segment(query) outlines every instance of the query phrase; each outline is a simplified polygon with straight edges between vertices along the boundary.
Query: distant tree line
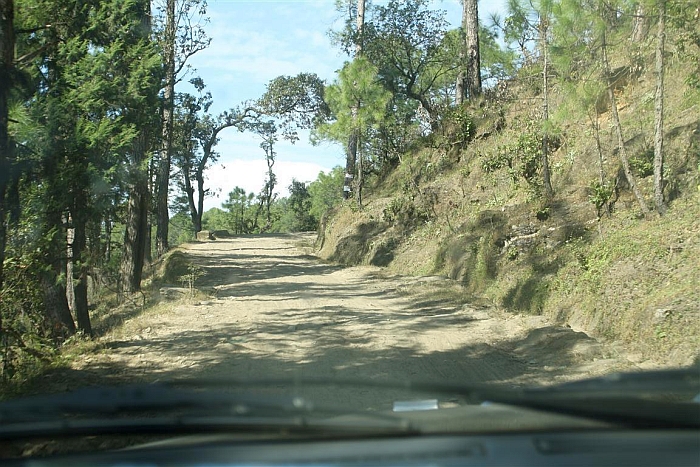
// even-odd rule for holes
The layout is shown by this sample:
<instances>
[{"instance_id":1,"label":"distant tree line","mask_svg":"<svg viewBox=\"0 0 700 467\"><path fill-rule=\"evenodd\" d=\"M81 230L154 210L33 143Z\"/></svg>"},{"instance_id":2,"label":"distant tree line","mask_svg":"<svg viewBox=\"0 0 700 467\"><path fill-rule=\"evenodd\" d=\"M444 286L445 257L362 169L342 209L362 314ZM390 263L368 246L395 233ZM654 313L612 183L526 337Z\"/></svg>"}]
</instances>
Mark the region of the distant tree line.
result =
<instances>
[{"instance_id":1,"label":"distant tree line","mask_svg":"<svg viewBox=\"0 0 700 467\"><path fill-rule=\"evenodd\" d=\"M222 203L221 208L212 208L204 212L202 218L202 228L209 231L226 230L233 235L245 235L249 234L311 231L317 230L324 215L330 210L342 202L341 189L343 183L344 171L342 167L337 167L328 172L320 172L316 180L309 183L293 180L288 189L289 194L285 197L277 197L270 203L270 217L269 224L264 212L266 210L264 189L261 193L248 192L237 186L228 195L227 200ZM194 227L190 217L184 210L175 215L171 222L172 229L171 244L177 244L191 240Z\"/></svg>"}]
</instances>

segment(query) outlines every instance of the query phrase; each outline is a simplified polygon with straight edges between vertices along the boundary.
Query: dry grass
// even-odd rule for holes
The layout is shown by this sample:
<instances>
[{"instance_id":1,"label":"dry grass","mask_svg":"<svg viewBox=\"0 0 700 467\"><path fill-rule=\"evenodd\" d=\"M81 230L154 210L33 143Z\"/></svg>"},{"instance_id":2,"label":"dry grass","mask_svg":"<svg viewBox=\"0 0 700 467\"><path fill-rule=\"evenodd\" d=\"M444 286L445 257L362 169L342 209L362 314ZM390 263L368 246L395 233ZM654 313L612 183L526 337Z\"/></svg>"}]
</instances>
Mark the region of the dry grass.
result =
<instances>
[{"instance_id":1,"label":"dry grass","mask_svg":"<svg viewBox=\"0 0 700 467\"><path fill-rule=\"evenodd\" d=\"M482 162L519 135L521 122L537 110L526 88L517 91L505 110L506 128L474 142L457 155L430 149L404 157L403 163L369 194L367 208L360 213L345 207L329 223L322 252L324 257L353 264L371 264L377 245L391 244L390 271L405 274L444 274L464 285L467 293L484 296L510 313L541 314L557 323L568 324L597 337L617 342L641 358L674 365L690 363L700 351L700 272L698 268L700 229L700 138L699 99L685 91L682 66L667 73L666 118L666 148L667 196L672 200L667 217L641 220L634 196L623 188L615 204L613 215L597 222L595 207L588 201L590 183L599 178L598 154L586 115L560 121L561 146L550 157L555 196L549 206L549 218L538 218L544 203L521 183L515 185L505 171L484 172ZM653 124L653 66L619 90L620 113L630 156L639 159L649 150ZM425 193L437 193L437 201L420 220L383 222L382 213L391 202L404 209L408 198L418 209ZM612 179L621 171L607 111L600 115L605 177ZM651 176L637 180L652 206ZM536 233L522 245L514 242L529 228ZM553 98L553 102L564 102L563 94Z\"/></svg>"}]
</instances>

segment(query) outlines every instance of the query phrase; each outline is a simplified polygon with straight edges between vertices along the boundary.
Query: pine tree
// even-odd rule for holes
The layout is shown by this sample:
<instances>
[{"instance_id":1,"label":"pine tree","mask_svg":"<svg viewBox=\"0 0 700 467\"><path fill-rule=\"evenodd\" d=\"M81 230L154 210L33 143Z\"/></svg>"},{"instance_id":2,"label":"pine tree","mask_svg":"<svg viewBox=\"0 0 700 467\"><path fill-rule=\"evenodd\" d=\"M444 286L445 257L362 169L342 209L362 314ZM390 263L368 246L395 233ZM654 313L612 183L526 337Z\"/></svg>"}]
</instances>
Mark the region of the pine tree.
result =
<instances>
[{"instance_id":1,"label":"pine tree","mask_svg":"<svg viewBox=\"0 0 700 467\"><path fill-rule=\"evenodd\" d=\"M616 142L617 152L626 178L644 215L648 214L649 210L644 197L631 170L615 93L615 81L611 67L609 55L612 46L611 41L618 37L629 38L629 29L622 28L622 12L626 11L623 7L629 9L632 5L605 1L591 0L583 4L572 0L564 0L556 10L557 29L556 40L557 59L561 73L573 81L592 80L601 82L604 86L603 93L609 106L613 132ZM598 112L598 100L589 100L589 105L595 105Z\"/></svg>"},{"instance_id":2,"label":"pine tree","mask_svg":"<svg viewBox=\"0 0 700 467\"><path fill-rule=\"evenodd\" d=\"M659 14L658 24L657 41L655 65L656 78L655 95L655 120L654 143L654 197L656 209L658 213L663 215L667 209L663 194L664 182L663 174L664 164L664 86L665 62L664 58L666 34L665 28L666 22L666 0L657 0L658 16Z\"/></svg>"},{"instance_id":3,"label":"pine tree","mask_svg":"<svg viewBox=\"0 0 700 467\"><path fill-rule=\"evenodd\" d=\"M356 188L355 195L358 205L362 207L362 193L365 157L363 149L363 142L369 130L380 125L386 116L386 107L391 98L391 94L379 83L377 75L377 68L363 57L359 57L344 66L340 72L336 83L328 87L326 91L326 99L336 119L334 122L321 125L316 131L318 137L340 142L346 141L349 135L356 133L358 137L358 146ZM356 112L351 111L355 102L361 103Z\"/></svg>"},{"instance_id":4,"label":"pine tree","mask_svg":"<svg viewBox=\"0 0 700 467\"><path fill-rule=\"evenodd\" d=\"M507 40L516 40L524 55L521 61L525 64L541 66L542 88L542 134L540 163L542 174L542 183L546 197L551 198L553 191L551 180L549 163L550 141L550 73L550 40L553 17L552 11L553 7L551 0L541 0L534 2L526 2L519 0L510 0L508 4L509 15L507 21L506 36ZM537 46L530 50L528 43L533 41Z\"/></svg>"}]
</instances>

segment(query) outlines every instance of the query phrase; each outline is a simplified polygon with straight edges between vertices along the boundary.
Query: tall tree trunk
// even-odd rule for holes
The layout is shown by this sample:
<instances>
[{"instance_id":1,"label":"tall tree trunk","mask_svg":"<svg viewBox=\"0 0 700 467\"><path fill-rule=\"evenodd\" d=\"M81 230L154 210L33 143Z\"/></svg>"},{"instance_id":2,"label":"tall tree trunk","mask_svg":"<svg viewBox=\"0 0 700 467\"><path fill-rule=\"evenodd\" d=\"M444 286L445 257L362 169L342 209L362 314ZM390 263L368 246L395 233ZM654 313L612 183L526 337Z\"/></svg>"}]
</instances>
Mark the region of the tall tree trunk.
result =
<instances>
[{"instance_id":1,"label":"tall tree trunk","mask_svg":"<svg viewBox=\"0 0 700 467\"><path fill-rule=\"evenodd\" d=\"M273 167L275 163L275 154L272 141L271 140L266 153L266 160L268 168L268 173L267 175L268 181L265 188L266 190L265 200L266 214L266 221L265 232L271 228L271 204L273 199L276 177L273 171Z\"/></svg>"},{"instance_id":2,"label":"tall tree trunk","mask_svg":"<svg viewBox=\"0 0 700 467\"><path fill-rule=\"evenodd\" d=\"M61 258L65 257L66 249L66 232L63 225L63 220L59 211L51 209L46 212L43 227L43 237L48 239L44 261L48 267L41 273L40 280L43 294L45 314L53 324L55 333L65 336L75 334L76 328L68 304L65 282L58 280L66 274L65 263Z\"/></svg>"},{"instance_id":3,"label":"tall tree trunk","mask_svg":"<svg viewBox=\"0 0 700 467\"><path fill-rule=\"evenodd\" d=\"M658 0L659 16L656 55L656 65L655 114L654 157L654 194L655 206L658 213L662 215L666 212L666 206L663 191L664 186L663 173L664 155L663 151L664 141L664 132L663 128L664 118L664 76L665 26L666 0Z\"/></svg>"},{"instance_id":4,"label":"tall tree trunk","mask_svg":"<svg viewBox=\"0 0 700 467\"><path fill-rule=\"evenodd\" d=\"M611 75L610 67L607 55L607 46L605 36L603 37L602 52L603 72L604 72L608 96L611 107L611 114L614 128L618 143L618 151L625 175L642 211L643 215L647 216L649 212L648 207L632 173L630 169L629 161L627 155L619 116L617 106Z\"/></svg>"},{"instance_id":5,"label":"tall tree trunk","mask_svg":"<svg viewBox=\"0 0 700 467\"><path fill-rule=\"evenodd\" d=\"M83 216L79 214L81 208L79 207L74 214L74 233L72 249L74 270L73 271L73 279L75 307L74 311L79 329L88 336L92 335L91 323L90 322L88 304L88 266L86 260L86 227L87 223Z\"/></svg>"},{"instance_id":6,"label":"tall tree trunk","mask_svg":"<svg viewBox=\"0 0 700 467\"><path fill-rule=\"evenodd\" d=\"M74 255L75 229L71 226L73 225L72 218L70 218L65 220L68 226L66 230L67 243L66 256L67 254L66 269L66 293L69 310L73 313L75 313L74 273Z\"/></svg>"},{"instance_id":7,"label":"tall tree trunk","mask_svg":"<svg viewBox=\"0 0 700 467\"><path fill-rule=\"evenodd\" d=\"M74 163L72 173L71 192L72 198L69 228L72 223L72 240L70 244L71 255L67 259L72 265L71 271L67 274L71 279L73 305L73 309L79 329L88 336L92 334L88 306L88 275L87 228L89 221L89 201L88 192L90 185L87 160L74 155Z\"/></svg>"},{"instance_id":8,"label":"tall tree trunk","mask_svg":"<svg viewBox=\"0 0 700 467\"><path fill-rule=\"evenodd\" d=\"M126 292L135 292L140 290L144 264L147 231L148 195L143 183L137 182L131 188L128 201L124 239L124 250L121 264L122 290Z\"/></svg>"},{"instance_id":9,"label":"tall tree trunk","mask_svg":"<svg viewBox=\"0 0 700 467\"><path fill-rule=\"evenodd\" d=\"M88 231L87 241L90 260L89 264L88 285L88 295L93 297L100 292L103 282L104 272L103 268L104 264L103 259L104 258L105 246L102 229L102 216L94 218L89 222L86 230Z\"/></svg>"},{"instance_id":10,"label":"tall tree trunk","mask_svg":"<svg viewBox=\"0 0 700 467\"><path fill-rule=\"evenodd\" d=\"M111 239L112 235L112 227L113 229L111 218L109 215L105 220L105 236L106 238L103 261L106 263L110 262L112 251L112 243Z\"/></svg>"},{"instance_id":11,"label":"tall tree trunk","mask_svg":"<svg viewBox=\"0 0 700 467\"><path fill-rule=\"evenodd\" d=\"M549 80L548 51L549 45L548 41L549 21L549 17L540 17L540 39L542 51L543 63L543 120L544 124L542 142L542 154L541 159L543 182L546 198L551 198L553 194L553 189L551 183L549 163L549 143L548 138L549 124Z\"/></svg>"},{"instance_id":12,"label":"tall tree trunk","mask_svg":"<svg viewBox=\"0 0 700 467\"><path fill-rule=\"evenodd\" d=\"M357 134L354 130L349 136L346 148L346 172L345 181L343 189L343 195L345 199L350 198L352 191L356 190L355 170L357 155ZM350 111L353 112L353 117L355 117L357 112L356 108L354 108Z\"/></svg>"},{"instance_id":13,"label":"tall tree trunk","mask_svg":"<svg viewBox=\"0 0 700 467\"><path fill-rule=\"evenodd\" d=\"M204 204L205 193L204 186L205 181L204 174L204 167L202 167L201 170L197 170L196 175L198 194L197 206L196 215L193 219L194 228L196 232L202 231L202 219Z\"/></svg>"},{"instance_id":14,"label":"tall tree trunk","mask_svg":"<svg viewBox=\"0 0 700 467\"><path fill-rule=\"evenodd\" d=\"M44 301L44 314L52 322L54 334L65 336L75 333L75 324L69 306L66 289L68 233L66 227L68 220L64 213L71 200L73 177L67 180L63 177L57 177L57 173L71 172L67 161L71 160L71 156L63 146L62 134L56 126L54 121L50 121L48 130L52 144L43 157L40 175L43 187L42 216L39 224L42 254L41 261L45 266L39 275ZM50 68L49 73L57 73L56 68ZM49 107L49 113L55 111Z\"/></svg>"},{"instance_id":15,"label":"tall tree trunk","mask_svg":"<svg viewBox=\"0 0 700 467\"><path fill-rule=\"evenodd\" d=\"M134 153L129 176L131 183L125 223L123 254L121 265L121 291L130 292L140 291L145 256L147 233L149 204L148 181L141 164L146 155L146 136L144 132L138 136L133 149Z\"/></svg>"},{"instance_id":16,"label":"tall tree trunk","mask_svg":"<svg viewBox=\"0 0 700 467\"><path fill-rule=\"evenodd\" d=\"M192 185L192 181L190 173L189 166L186 164L182 169L186 195L188 200L188 207L190 214L191 219L194 227L195 234L201 230L201 215L198 211L197 205L194 198L194 189Z\"/></svg>"},{"instance_id":17,"label":"tall tree trunk","mask_svg":"<svg viewBox=\"0 0 700 467\"><path fill-rule=\"evenodd\" d=\"M59 334L65 337L74 334L76 331L75 324L72 318L68 305L65 287L57 283L56 279L58 276L56 270L44 272L40 278L44 302L45 314L53 324L54 328L54 334Z\"/></svg>"},{"instance_id":18,"label":"tall tree trunk","mask_svg":"<svg viewBox=\"0 0 700 467\"><path fill-rule=\"evenodd\" d=\"M357 204L359 209L362 209L363 205L362 204L362 193L364 173L363 154L361 148L358 152L357 182ZM359 137L358 139L358 146L359 144Z\"/></svg>"},{"instance_id":19,"label":"tall tree trunk","mask_svg":"<svg viewBox=\"0 0 700 467\"><path fill-rule=\"evenodd\" d=\"M602 188L606 184L604 164L604 157L600 134L600 124L597 101L596 104L593 108L593 116L589 115L589 120L592 128L595 141L598 158L598 165L599 183ZM605 210L608 214L612 213L611 199L608 199L605 204ZM601 215L600 210L597 210L599 235L600 233L602 236Z\"/></svg>"},{"instance_id":20,"label":"tall tree trunk","mask_svg":"<svg viewBox=\"0 0 700 467\"><path fill-rule=\"evenodd\" d=\"M594 115L592 123L593 131L596 144L596 148L598 156L599 167L599 181L602 187L605 183L604 158L602 145L600 135L600 124L598 110L594 108Z\"/></svg>"},{"instance_id":21,"label":"tall tree trunk","mask_svg":"<svg viewBox=\"0 0 700 467\"><path fill-rule=\"evenodd\" d=\"M153 212L152 205L148 215L147 238L146 242L147 246L145 254L145 264L150 264L153 260L153 234L155 225L157 225L157 213ZM156 178L157 170L157 157L152 157L149 163L148 182L148 192L154 195L157 191L157 182Z\"/></svg>"},{"instance_id":22,"label":"tall tree trunk","mask_svg":"<svg viewBox=\"0 0 700 467\"><path fill-rule=\"evenodd\" d=\"M468 17L468 0L462 0L462 16L460 32L459 59L459 72L457 76L455 92L455 104L459 106L463 104L466 98L467 90L467 86L466 61L468 53L468 46L466 37L466 33Z\"/></svg>"},{"instance_id":23,"label":"tall tree trunk","mask_svg":"<svg viewBox=\"0 0 700 467\"><path fill-rule=\"evenodd\" d=\"M358 191L358 178L356 175L356 169L358 145L358 140L359 136L357 131L353 131L349 136L346 148L346 178L352 178L355 191ZM366 0L357 0L357 12L356 25L358 38L355 44L355 57L361 56L363 48L363 34L365 18L365 14ZM360 104L358 101L351 109L352 119L356 119ZM343 197L350 195L344 186Z\"/></svg>"},{"instance_id":24,"label":"tall tree trunk","mask_svg":"<svg viewBox=\"0 0 700 467\"><path fill-rule=\"evenodd\" d=\"M466 90L465 86L466 84L466 64L465 66L466 58L466 37L464 33L465 25L464 21L466 17L465 13L466 9L466 2L463 2L463 14L462 27L460 31L460 47L458 59L459 67L459 73L458 73L455 85L455 106L461 106L465 100Z\"/></svg>"},{"instance_id":25,"label":"tall tree trunk","mask_svg":"<svg viewBox=\"0 0 700 467\"><path fill-rule=\"evenodd\" d=\"M169 249L168 240L169 214L168 201L170 178L170 170L173 135L173 119L174 91L176 78L175 73L175 47L177 22L175 16L176 0L166 0L166 19L164 49L165 79L164 98L162 120L162 147L159 155L157 201L156 256L160 257Z\"/></svg>"},{"instance_id":26,"label":"tall tree trunk","mask_svg":"<svg viewBox=\"0 0 700 467\"><path fill-rule=\"evenodd\" d=\"M5 258L6 240L7 236L6 229L6 219L7 217L5 207L5 198L6 184L4 181L0 181L0 291L2 290L4 279L4 270L3 266ZM0 315L0 333L2 330L2 318ZM1 179L4 175L0 175ZM1 147L0 152L2 152Z\"/></svg>"},{"instance_id":27,"label":"tall tree trunk","mask_svg":"<svg viewBox=\"0 0 700 467\"><path fill-rule=\"evenodd\" d=\"M631 38L632 42L637 43L641 42L645 40L648 34L649 28L649 24L648 19L645 14L644 6L640 3L637 7L635 12L633 25L633 29Z\"/></svg>"},{"instance_id":28,"label":"tall tree trunk","mask_svg":"<svg viewBox=\"0 0 700 467\"><path fill-rule=\"evenodd\" d=\"M363 38L362 36L364 28L365 18L366 0L357 0L357 13L356 24L358 36L358 40L355 44L355 56L361 56L363 47Z\"/></svg>"},{"instance_id":29,"label":"tall tree trunk","mask_svg":"<svg viewBox=\"0 0 700 467\"><path fill-rule=\"evenodd\" d=\"M465 87L470 99L474 99L480 95L482 91L482 85L480 71L479 29L478 18L478 4L477 0L464 0L463 21L465 31L466 49L466 82Z\"/></svg>"},{"instance_id":30,"label":"tall tree trunk","mask_svg":"<svg viewBox=\"0 0 700 467\"><path fill-rule=\"evenodd\" d=\"M15 46L14 29L14 9L13 0L0 0L0 290L2 289L4 278L3 266L5 257L6 241L6 223L7 213L5 201L10 179L10 144L8 130L9 104L9 94L12 82L10 78L13 68ZM0 319L0 332L2 329L2 323Z\"/></svg>"}]
</instances>

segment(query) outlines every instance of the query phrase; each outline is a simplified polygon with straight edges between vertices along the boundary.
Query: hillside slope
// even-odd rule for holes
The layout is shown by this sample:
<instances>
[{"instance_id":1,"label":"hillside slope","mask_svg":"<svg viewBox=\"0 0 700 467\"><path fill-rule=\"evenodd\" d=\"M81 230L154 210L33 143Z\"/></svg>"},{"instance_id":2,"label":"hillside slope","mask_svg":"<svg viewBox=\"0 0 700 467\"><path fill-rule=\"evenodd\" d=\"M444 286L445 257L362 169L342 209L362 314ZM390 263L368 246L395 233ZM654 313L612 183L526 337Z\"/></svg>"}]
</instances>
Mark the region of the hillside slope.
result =
<instances>
[{"instance_id":1,"label":"hillside slope","mask_svg":"<svg viewBox=\"0 0 700 467\"><path fill-rule=\"evenodd\" d=\"M667 215L643 218L622 172L611 128L609 110L602 105L598 112L603 159L602 167L588 117L572 111L558 120L559 131L550 160L555 196L547 203L534 186L518 175L519 167L499 161L508 150L527 140L540 111L537 90L522 86L494 94L469 109L476 123L476 137L463 149L440 143L439 138L429 139L421 149L404 156L400 165L385 178L375 177L362 211L349 203L336 210L321 229L317 246L322 257L342 264L373 264L403 274L446 276L463 284L465 301L477 297L490 300L507 312L543 315L553 323L564 324L600 338L621 342L634 360L673 365L691 364L700 353L700 155L700 110L697 99L688 98L680 65L667 73L666 112L666 194L671 203ZM652 177L647 173L653 138L653 72L649 69L638 76L629 76L616 90L624 134L640 188L653 207ZM601 175L615 185L609 214L603 210L600 218L592 201L592 185ZM553 101L564 110L563 90L555 90Z\"/></svg>"}]
</instances>

